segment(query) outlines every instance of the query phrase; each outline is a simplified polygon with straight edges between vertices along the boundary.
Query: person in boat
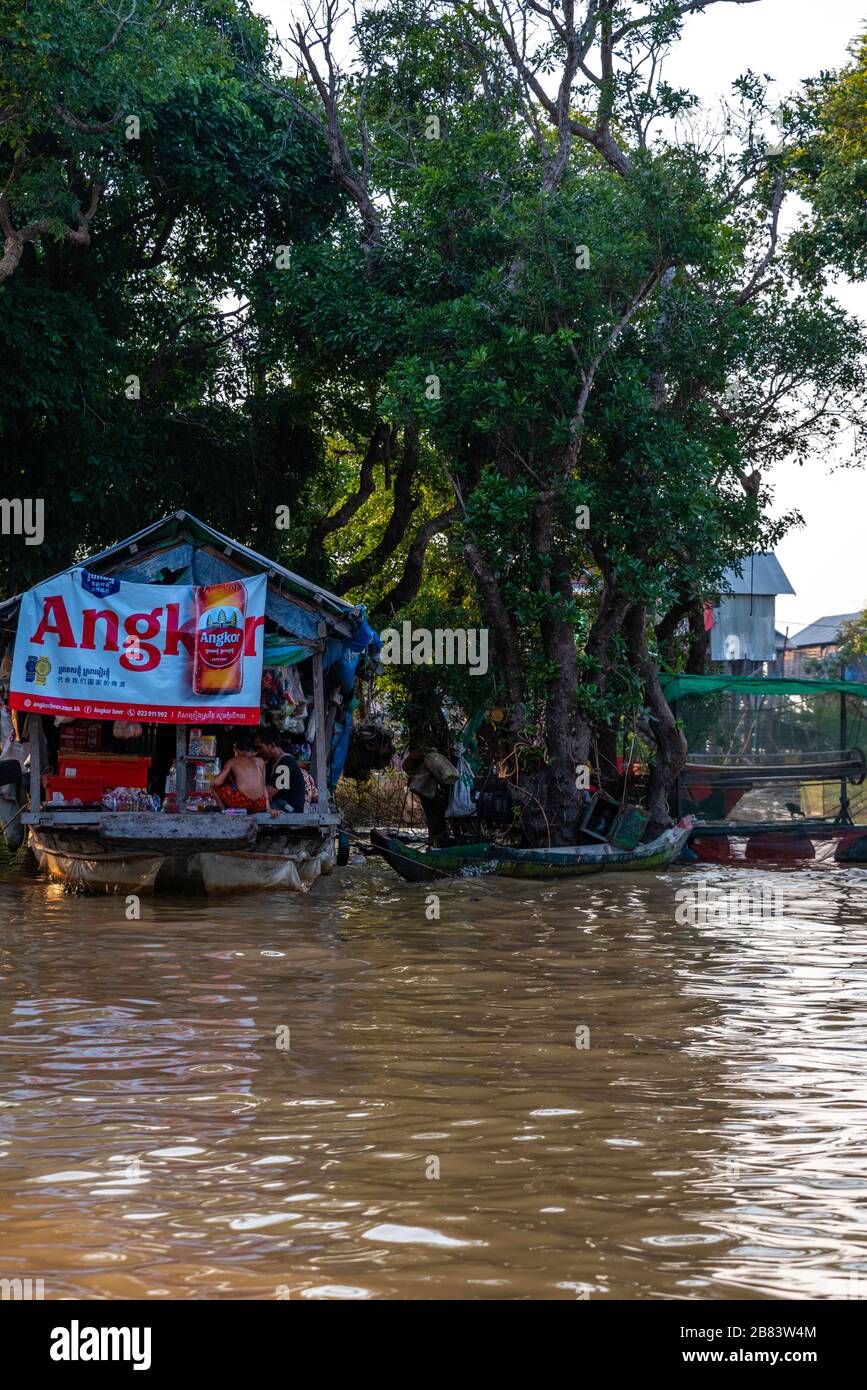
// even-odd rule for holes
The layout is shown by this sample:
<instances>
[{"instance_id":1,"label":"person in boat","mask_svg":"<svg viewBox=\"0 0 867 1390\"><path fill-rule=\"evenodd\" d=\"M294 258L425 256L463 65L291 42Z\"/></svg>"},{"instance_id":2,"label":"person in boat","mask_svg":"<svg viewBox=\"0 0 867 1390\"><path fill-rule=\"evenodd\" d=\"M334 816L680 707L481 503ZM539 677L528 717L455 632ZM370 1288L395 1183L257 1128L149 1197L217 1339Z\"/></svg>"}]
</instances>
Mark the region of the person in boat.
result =
<instances>
[{"instance_id":1,"label":"person in boat","mask_svg":"<svg viewBox=\"0 0 867 1390\"><path fill-rule=\"evenodd\" d=\"M304 772L295 758L284 749L278 730L271 726L262 726L257 732L255 740L256 751L264 761L266 782L270 792L270 805L273 811L299 814L303 812L305 800L309 799Z\"/></svg>"},{"instance_id":2,"label":"person in boat","mask_svg":"<svg viewBox=\"0 0 867 1390\"><path fill-rule=\"evenodd\" d=\"M265 774L265 762L257 754L253 737L245 733L237 738L234 745L234 756L228 761L212 783L213 793L225 808L246 810L250 814L259 813L269 809L270 793ZM272 809L272 814L277 815L277 811Z\"/></svg>"}]
</instances>

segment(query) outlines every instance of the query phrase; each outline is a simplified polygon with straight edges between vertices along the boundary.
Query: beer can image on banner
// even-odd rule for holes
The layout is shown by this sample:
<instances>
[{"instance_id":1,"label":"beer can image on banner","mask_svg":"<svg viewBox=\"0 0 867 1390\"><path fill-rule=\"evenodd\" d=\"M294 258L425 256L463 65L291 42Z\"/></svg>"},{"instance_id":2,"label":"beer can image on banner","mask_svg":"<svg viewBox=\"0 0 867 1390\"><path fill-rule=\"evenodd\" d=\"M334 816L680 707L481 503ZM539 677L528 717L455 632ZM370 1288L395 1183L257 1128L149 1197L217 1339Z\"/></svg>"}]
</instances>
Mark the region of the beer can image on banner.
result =
<instances>
[{"instance_id":1,"label":"beer can image on banner","mask_svg":"<svg viewBox=\"0 0 867 1390\"><path fill-rule=\"evenodd\" d=\"M196 633L193 675L193 689L196 694L232 692L241 690L243 683L243 659L246 607L246 589L240 581L229 582L195 588L195 613Z\"/></svg>"}]
</instances>

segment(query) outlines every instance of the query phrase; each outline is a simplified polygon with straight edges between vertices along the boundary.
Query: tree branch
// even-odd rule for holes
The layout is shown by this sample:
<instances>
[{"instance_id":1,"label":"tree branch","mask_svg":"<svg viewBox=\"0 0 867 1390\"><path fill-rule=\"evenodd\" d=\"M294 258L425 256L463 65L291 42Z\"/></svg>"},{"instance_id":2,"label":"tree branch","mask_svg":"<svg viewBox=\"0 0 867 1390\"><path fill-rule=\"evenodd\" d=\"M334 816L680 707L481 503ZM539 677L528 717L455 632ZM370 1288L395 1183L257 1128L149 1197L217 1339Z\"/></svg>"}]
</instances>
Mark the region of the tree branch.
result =
<instances>
[{"instance_id":1,"label":"tree branch","mask_svg":"<svg viewBox=\"0 0 867 1390\"><path fill-rule=\"evenodd\" d=\"M364 250L369 251L378 249L382 241L382 230L379 214L369 193L365 175L359 175L349 149L339 115L339 85L332 52L333 33L337 15L337 0L321 0L322 27L317 27L311 8L307 5L308 32L314 34L314 42L310 43L301 22L296 25L294 41L321 103L324 118L322 126L329 152L333 179L350 195L358 210L362 222ZM312 51L314 45L322 48L326 75L321 72ZM362 122L362 150L366 151L367 141Z\"/></svg>"},{"instance_id":2,"label":"tree branch","mask_svg":"<svg viewBox=\"0 0 867 1390\"><path fill-rule=\"evenodd\" d=\"M761 277L771 264L775 256L779 238L779 225L780 213L785 192L785 178L781 172L777 176L771 206L771 224L768 250L760 262L749 282L736 296L735 303L741 307L770 283L769 281L762 281Z\"/></svg>"},{"instance_id":3,"label":"tree branch","mask_svg":"<svg viewBox=\"0 0 867 1390\"><path fill-rule=\"evenodd\" d=\"M598 369L607 353L614 347L636 312L649 297L671 267L664 265L655 269L632 298L602 347L586 369L582 370L582 386L570 424L570 441L564 461L566 470L571 471L575 466L579 452L585 411Z\"/></svg>"},{"instance_id":4,"label":"tree branch","mask_svg":"<svg viewBox=\"0 0 867 1390\"><path fill-rule=\"evenodd\" d=\"M392 434L390 424L379 421L370 439L361 463L358 488L335 512L321 519L311 532L307 549L308 561L312 561L315 553L327 536L345 526L360 509L374 491L374 464L381 460L390 443Z\"/></svg>"},{"instance_id":5,"label":"tree branch","mask_svg":"<svg viewBox=\"0 0 867 1390\"><path fill-rule=\"evenodd\" d=\"M113 116L102 122L87 122L74 115L68 108L61 104L55 104L54 109L55 113L72 129L79 133L88 135L103 134L112 129L123 117L123 107L117 107Z\"/></svg>"},{"instance_id":6,"label":"tree branch","mask_svg":"<svg viewBox=\"0 0 867 1390\"><path fill-rule=\"evenodd\" d=\"M571 117L571 89L576 71L582 66L594 40L600 13L598 0L590 0L586 17L580 31L576 32L574 24L574 0L564 0L562 23L554 27L562 41L561 29L565 34L565 57L556 99L549 96L535 71L519 48L513 32L505 22L495 0L485 0L487 15L504 45L517 74L536 98L560 137L560 152L562 156L564 136L576 136L595 148L617 172L624 176L631 172L631 162L610 135L605 118L592 127Z\"/></svg>"},{"instance_id":7,"label":"tree branch","mask_svg":"<svg viewBox=\"0 0 867 1390\"><path fill-rule=\"evenodd\" d=\"M0 283L9 278L18 266L26 243L51 235L55 229L55 225L51 220L43 219L16 230L12 224L11 209L7 196L4 192L0 197L0 228L4 235L4 253L0 261ZM90 243L90 223L97 209L103 186L95 181L91 187L91 199L87 210L80 209L76 215L77 228L66 228L65 240L80 247L87 247Z\"/></svg>"},{"instance_id":8,"label":"tree branch","mask_svg":"<svg viewBox=\"0 0 867 1390\"><path fill-rule=\"evenodd\" d=\"M717 3L746 4L758 3L758 0L687 0L677 6L673 17L678 19L690 13L705 9ZM628 33L646 26L654 22L659 16L645 14L645 15L625 23L613 34L613 40L615 44Z\"/></svg>"},{"instance_id":9,"label":"tree branch","mask_svg":"<svg viewBox=\"0 0 867 1390\"><path fill-rule=\"evenodd\" d=\"M429 543L434 536L443 532L461 517L461 509L455 506L431 518L419 527L408 551L402 575L395 586L386 594L376 606L376 612L391 614L416 597L421 584L425 557Z\"/></svg>"},{"instance_id":10,"label":"tree branch","mask_svg":"<svg viewBox=\"0 0 867 1390\"><path fill-rule=\"evenodd\" d=\"M338 577L335 586L335 591L339 596L367 582L388 557L397 549L404 537L415 507L412 489L416 475L418 462L418 427L415 423L405 429L402 456L395 476L393 494L393 508L380 541L371 551Z\"/></svg>"}]
</instances>

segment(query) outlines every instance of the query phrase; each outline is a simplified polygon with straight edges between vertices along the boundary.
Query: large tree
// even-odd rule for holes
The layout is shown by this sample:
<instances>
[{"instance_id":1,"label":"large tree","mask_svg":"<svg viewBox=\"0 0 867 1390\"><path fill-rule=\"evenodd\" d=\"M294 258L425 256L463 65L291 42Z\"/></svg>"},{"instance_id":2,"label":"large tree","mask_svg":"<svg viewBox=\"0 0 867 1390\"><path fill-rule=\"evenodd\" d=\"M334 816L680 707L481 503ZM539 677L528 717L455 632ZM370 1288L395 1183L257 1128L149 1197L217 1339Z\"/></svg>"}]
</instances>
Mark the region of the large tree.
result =
<instances>
[{"instance_id":1,"label":"large tree","mask_svg":"<svg viewBox=\"0 0 867 1390\"><path fill-rule=\"evenodd\" d=\"M284 553L382 618L489 626L493 674L484 682L443 672L402 673L403 709L437 708L441 695L498 702L529 830L565 844L574 836L577 767L611 768L613 730L624 715L651 732L655 753L648 796L654 830L668 820L667 797L686 750L657 678L661 661L704 661L702 607L730 563L775 541L788 522L769 524L767 470L778 458L810 458L850 420L859 453L864 373L862 329L824 294L820 268L831 257L818 242L808 255L781 232L786 195L804 171L804 129L817 130L816 102L794 100L785 112L786 138L773 133L765 82L745 73L718 122L662 77L662 60L688 17L724 0L533 0L386 0L341 18L335 0L309 0L281 53L243 3L147 5L112 23L102 5L43 3L1 29L12 64L4 78L7 275L0 302L17 360L5 359L3 435L20 495L46 494L69 527L53 526L51 560L67 560L80 542L122 535L132 514L181 501L238 534ZM274 500L292 506L292 532L273 533ZM122 115L141 111L140 138L127 141ZM44 61L44 100L28 97ZM128 376L140 377L140 398L125 395Z\"/></svg>"},{"instance_id":2,"label":"large tree","mask_svg":"<svg viewBox=\"0 0 867 1390\"><path fill-rule=\"evenodd\" d=\"M701 604L719 586L722 569L781 534L767 520L766 470L778 457L806 454L831 436L863 392L863 344L859 327L796 271L780 227L790 170L786 149L760 133L770 125L765 84L749 74L738 82L721 129L710 133L694 98L661 79L661 60L687 15L708 6L659 0L647 3L449 4L396 0L364 13L351 29L349 60L337 61L338 5L327 0L309 7L290 40L302 81L287 97L327 141L332 176L355 208L355 230L304 251L282 297L294 348L320 355L323 336L336 365L367 347L364 375L375 416L354 492L319 529L338 531L371 496L382 424L408 471L432 467L441 477L441 511L419 510L414 545L448 530L495 641L499 691L512 739L545 759L523 782L553 836L563 842L575 832L575 767L601 759L617 714L644 704L657 742L649 799L655 829L667 819L667 798L685 749L658 681L658 643L669 649L681 622L690 624L694 660L700 657ZM389 547L411 533L412 485L394 489L394 512L370 556L346 571L364 581ZM576 601L571 580L588 571L593 598ZM575 523L586 505L590 528Z\"/></svg>"}]
</instances>

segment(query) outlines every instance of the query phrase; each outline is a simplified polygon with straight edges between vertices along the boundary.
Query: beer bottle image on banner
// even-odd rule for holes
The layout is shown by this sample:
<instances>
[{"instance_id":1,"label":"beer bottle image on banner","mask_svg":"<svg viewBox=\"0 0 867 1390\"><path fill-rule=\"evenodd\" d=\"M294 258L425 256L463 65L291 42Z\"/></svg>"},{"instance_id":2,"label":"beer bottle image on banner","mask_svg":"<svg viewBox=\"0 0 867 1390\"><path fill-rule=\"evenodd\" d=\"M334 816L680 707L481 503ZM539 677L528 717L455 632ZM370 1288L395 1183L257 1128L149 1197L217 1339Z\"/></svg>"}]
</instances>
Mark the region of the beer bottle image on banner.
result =
<instances>
[{"instance_id":1,"label":"beer bottle image on banner","mask_svg":"<svg viewBox=\"0 0 867 1390\"><path fill-rule=\"evenodd\" d=\"M195 608L196 634L193 685L194 694L202 694L239 691L243 683L243 654L245 625L246 591L241 581L229 582L195 588Z\"/></svg>"}]
</instances>

